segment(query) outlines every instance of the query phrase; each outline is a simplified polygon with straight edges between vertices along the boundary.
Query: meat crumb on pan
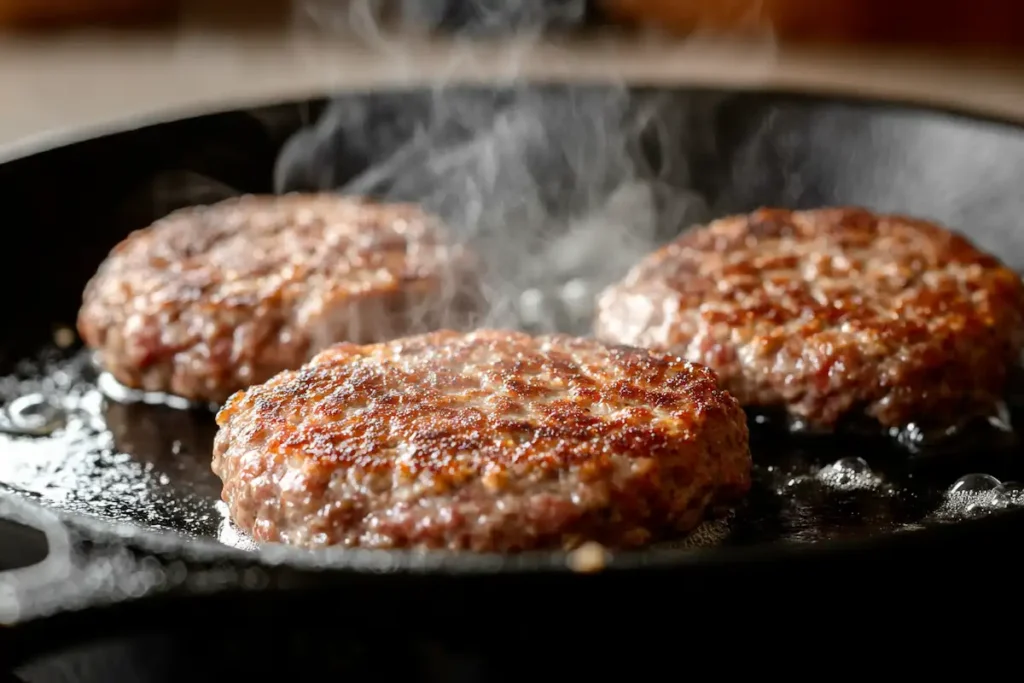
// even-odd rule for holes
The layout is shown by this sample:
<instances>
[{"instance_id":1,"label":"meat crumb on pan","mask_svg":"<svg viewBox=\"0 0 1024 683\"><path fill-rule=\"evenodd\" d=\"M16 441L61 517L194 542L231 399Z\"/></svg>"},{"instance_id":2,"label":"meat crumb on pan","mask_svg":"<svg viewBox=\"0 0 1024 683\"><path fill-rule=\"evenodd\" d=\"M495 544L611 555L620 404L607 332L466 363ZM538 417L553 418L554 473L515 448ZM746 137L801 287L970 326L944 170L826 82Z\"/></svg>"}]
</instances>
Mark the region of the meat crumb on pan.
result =
<instances>
[{"instance_id":1,"label":"meat crumb on pan","mask_svg":"<svg viewBox=\"0 0 1024 683\"><path fill-rule=\"evenodd\" d=\"M569 567L574 571L580 573L595 573L604 569L607 563L606 550L600 543L588 542L573 550L569 555L568 560Z\"/></svg>"},{"instance_id":2,"label":"meat crumb on pan","mask_svg":"<svg viewBox=\"0 0 1024 683\"><path fill-rule=\"evenodd\" d=\"M1011 372L1019 364L1024 343L1024 287L1018 274L959 235L926 221L895 215L877 215L856 207L803 211L763 209L750 214L725 218L692 230L647 257L600 295L594 331L600 340L662 350L715 369L724 387L746 407L782 410L812 428L827 431L848 420L893 429L912 423L947 426L962 422L969 415L995 415L1006 393Z\"/></svg>"},{"instance_id":3,"label":"meat crumb on pan","mask_svg":"<svg viewBox=\"0 0 1024 683\"><path fill-rule=\"evenodd\" d=\"M738 502L750 488L751 463L746 420L738 401L719 388L713 371L669 355L561 335L535 337L518 332L481 330L467 334L445 330L372 345L340 344L322 352L299 370L287 371L232 397L218 415L212 470L224 481L222 496L236 524L257 539L309 547L344 546L511 552L532 549L570 549L591 541L615 550L690 532L711 512Z\"/></svg>"},{"instance_id":4,"label":"meat crumb on pan","mask_svg":"<svg viewBox=\"0 0 1024 683\"><path fill-rule=\"evenodd\" d=\"M238 389L267 380L281 370L298 367L322 349L338 341L369 343L440 328L467 326L479 302L475 258L462 247L451 244L444 226L412 204L380 204L334 194L237 197L214 205L179 210L130 236L114 248L86 288L77 326L84 343L98 352L99 362L122 384L133 389L162 392L199 402L222 402Z\"/></svg>"}]
</instances>

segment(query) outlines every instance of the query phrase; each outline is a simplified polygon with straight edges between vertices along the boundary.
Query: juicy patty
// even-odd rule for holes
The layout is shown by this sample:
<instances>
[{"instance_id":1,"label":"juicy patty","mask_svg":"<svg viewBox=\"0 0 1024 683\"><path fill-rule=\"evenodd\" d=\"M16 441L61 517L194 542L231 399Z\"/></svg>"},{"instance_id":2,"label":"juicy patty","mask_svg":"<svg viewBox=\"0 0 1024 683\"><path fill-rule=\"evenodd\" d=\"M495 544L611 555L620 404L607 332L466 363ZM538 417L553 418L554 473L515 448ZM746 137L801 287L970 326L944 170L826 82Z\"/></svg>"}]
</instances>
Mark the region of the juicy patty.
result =
<instances>
[{"instance_id":1,"label":"juicy patty","mask_svg":"<svg viewBox=\"0 0 1024 683\"><path fill-rule=\"evenodd\" d=\"M176 211L148 228L134 232L114 249L86 288L77 326L85 343L98 351L100 363L121 383L136 389L166 392L198 401L222 402L237 390L264 381L283 369L298 367L318 351L340 340L367 343L459 324L473 310L473 260L462 248L450 245L443 227L415 206L376 204L339 195L245 196L213 205Z\"/></svg>"},{"instance_id":2,"label":"juicy patty","mask_svg":"<svg viewBox=\"0 0 1024 683\"><path fill-rule=\"evenodd\" d=\"M736 400L718 387L714 372L668 355L560 335L535 337L515 332L484 330L466 334L444 331L373 345L340 344L324 351L299 370L284 372L266 383L236 394L219 413L212 469L224 481L223 495L234 521L256 539L316 547L334 545L386 548L439 548L505 552L541 548L573 547L586 540L626 548L694 529L710 510L733 503L749 490L751 465L745 416Z\"/></svg>"},{"instance_id":3,"label":"juicy patty","mask_svg":"<svg viewBox=\"0 0 1024 683\"><path fill-rule=\"evenodd\" d=\"M832 208L800 212L762 209L749 215L729 217L690 231L637 264L626 277L599 296L596 333L601 340L656 348L714 368L725 387L747 406L784 409L810 426L829 430L845 419L875 421L888 429L916 423L952 426L968 415L993 412L1006 393L1009 372L1019 361L1024 340L1024 289L1020 276L958 235L928 222L895 215L876 215L858 208Z\"/></svg>"}]
</instances>

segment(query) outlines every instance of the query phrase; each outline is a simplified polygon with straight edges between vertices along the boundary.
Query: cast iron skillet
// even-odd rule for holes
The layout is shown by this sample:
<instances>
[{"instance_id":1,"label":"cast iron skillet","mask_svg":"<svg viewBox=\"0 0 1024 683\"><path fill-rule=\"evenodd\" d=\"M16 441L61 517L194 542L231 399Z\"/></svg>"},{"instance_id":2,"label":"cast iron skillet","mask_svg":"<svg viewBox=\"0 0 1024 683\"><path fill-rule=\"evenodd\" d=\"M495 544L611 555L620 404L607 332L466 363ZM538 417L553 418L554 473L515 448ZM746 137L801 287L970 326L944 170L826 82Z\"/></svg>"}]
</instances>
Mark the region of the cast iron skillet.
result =
<instances>
[{"instance_id":1,"label":"cast iron skillet","mask_svg":"<svg viewBox=\"0 0 1024 683\"><path fill-rule=\"evenodd\" d=\"M493 227L538 218L557 233L625 185L648 188L648 240L664 241L692 222L764 205L798 208L850 204L932 218L957 227L1017 269L1024 269L1024 191L1024 130L1005 123L893 104L781 94L550 85L517 90L462 89L444 94L421 91L344 95L334 100L291 103L154 124L7 160L0 167L6 262L0 270L0 289L8 299L0 335L0 372L9 374L28 358L51 364L42 371L20 367L28 382L90 374L76 348L54 351L55 330L73 326L83 286L117 240L173 209L238 193L343 188L391 198L422 200L455 223L491 224L480 239L501 241ZM194 631L219 633L226 621L258 620L261 637L330 608L337 628L394 629L397 621L464 644L525 633L504 615L551 613L586 620L627 608L640 619L721 601L800 600L825 585L926 592L918 577L954 572L966 581L983 577L989 587L1011 577L1013 539L1024 530L1024 511L1012 510L955 523L917 525L921 506L932 510L957 476L976 471L1020 479L1016 440L983 432L943 449L907 454L883 439L846 436L803 438L755 430L755 457L781 476L794 458L823 463L857 455L910 488L902 503L878 511L878 499L840 492L794 512L780 509L787 497L767 475L728 543L708 548L663 548L613 555L603 571L585 576L573 570L562 552L507 557L350 551L307 552L281 547L246 550L217 541L216 484L206 466L213 422L207 410L106 402L93 417L110 427L107 444L24 438L0 444L0 570L0 613L12 627L0 630L0 660L23 661L45 650L83 639L160 630L177 619ZM616 255L566 254L533 275L542 290L568 279L618 276ZM585 332L586 321L561 307L540 325ZM528 636L558 636L564 619L532 620ZM627 203L618 220L634 226L636 205ZM532 214L508 199L530 193ZM365 175L364 170L389 158L388 172ZM464 627L487 614L486 629ZM293 138L300 127L320 120L321 125Z\"/></svg>"}]
</instances>

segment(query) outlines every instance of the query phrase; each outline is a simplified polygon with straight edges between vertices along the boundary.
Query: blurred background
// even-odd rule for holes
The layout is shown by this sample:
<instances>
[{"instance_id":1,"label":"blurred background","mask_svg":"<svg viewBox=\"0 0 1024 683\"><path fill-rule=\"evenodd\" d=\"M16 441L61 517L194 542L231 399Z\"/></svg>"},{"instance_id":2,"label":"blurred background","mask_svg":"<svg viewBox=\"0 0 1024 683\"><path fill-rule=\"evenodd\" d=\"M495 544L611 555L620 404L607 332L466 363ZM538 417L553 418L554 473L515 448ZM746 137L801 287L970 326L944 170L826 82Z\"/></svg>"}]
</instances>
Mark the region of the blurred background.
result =
<instances>
[{"instance_id":1,"label":"blurred background","mask_svg":"<svg viewBox=\"0 0 1024 683\"><path fill-rule=\"evenodd\" d=\"M117 120L341 89L448 78L487 80L512 76L586 78L620 75L632 80L833 91L932 102L1024 119L1024 2L1013 0L0 0L0 84L6 104L0 114L0 145L66 130L104 126ZM532 37L529 50L514 42L525 33Z\"/></svg>"},{"instance_id":2,"label":"blurred background","mask_svg":"<svg viewBox=\"0 0 1024 683\"><path fill-rule=\"evenodd\" d=\"M473 15L517 14L515 5L531 6L549 5L553 16L562 7L587 4L586 15L594 22L657 26L682 36L697 30L739 33L761 31L770 25L780 40L847 43L908 42L937 45L1016 46L1024 36L1024 4L1013 0L759 0L595 0L585 3L551 0L542 4L536 0L497 2L462 0L383 0L354 3L343 0L209 0L199 3L186 0L0 0L0 24L10 29L34 29L106 24L123 26L171 25L186 15L198 13L222 22L288 21L294 10L302 5L324 7L363 4L380 13L439 26L438 17L448 21L448 28L473 22Z\"/></svg>"}]
</instances>

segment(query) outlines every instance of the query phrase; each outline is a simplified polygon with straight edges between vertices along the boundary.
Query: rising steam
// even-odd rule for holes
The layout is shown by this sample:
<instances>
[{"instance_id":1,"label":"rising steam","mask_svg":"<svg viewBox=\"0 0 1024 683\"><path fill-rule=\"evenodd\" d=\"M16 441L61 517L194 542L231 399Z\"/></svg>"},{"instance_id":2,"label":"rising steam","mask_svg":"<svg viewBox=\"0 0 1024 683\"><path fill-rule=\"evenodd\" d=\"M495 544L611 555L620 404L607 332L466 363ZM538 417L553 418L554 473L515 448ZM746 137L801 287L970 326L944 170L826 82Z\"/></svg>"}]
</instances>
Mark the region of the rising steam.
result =
<instances>
[{"instance_id":1,"label":"rising steam","mask_svg":"<svg viewBox=\"0 0 1024 683\"><path fill-rule=\"evenodd\" d=\"M435 30L443 27L457 30L463 35L513 34L534 38L549 27L568 27L580 25L587 15L588 2L584 0L297 0L294 4L296 19L327 31L347 33L372 43L396 45L395 35Z\"/></svg>"},{"instance_id":2,"label":"rising steam","mask_svg":"<svg viewBox=\"0 0 1024 683\"><path fill-rule=\"evenodd\" d=\"M689 159L714 152L715 140L709 122L718 101L709 97L699 106L669 95L629 90L624 83L566 87L530 85L516 80L517 63L504 69L512 78L498 89L468 88L447 82L442 73L426 90L338 97L315 124L299 132L286 145L277 162L276 190L333 191L388 200L418 202L447 221L457 238L474 246L486 263L485 292L489 306L484 325L586 333L596 291L685 226L708 218L708 204L698 191ZM383 58L412 60L402 48L411 26L435 26L460 6L471 30L513 29L522 59L551 26L583 20L586 3L541 1L397 2L303 0L298 6L302 15L331 30L344 30L380 50Z\"/></svg>"}]
</instances>

